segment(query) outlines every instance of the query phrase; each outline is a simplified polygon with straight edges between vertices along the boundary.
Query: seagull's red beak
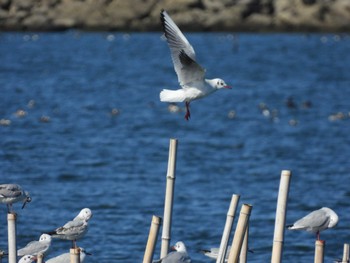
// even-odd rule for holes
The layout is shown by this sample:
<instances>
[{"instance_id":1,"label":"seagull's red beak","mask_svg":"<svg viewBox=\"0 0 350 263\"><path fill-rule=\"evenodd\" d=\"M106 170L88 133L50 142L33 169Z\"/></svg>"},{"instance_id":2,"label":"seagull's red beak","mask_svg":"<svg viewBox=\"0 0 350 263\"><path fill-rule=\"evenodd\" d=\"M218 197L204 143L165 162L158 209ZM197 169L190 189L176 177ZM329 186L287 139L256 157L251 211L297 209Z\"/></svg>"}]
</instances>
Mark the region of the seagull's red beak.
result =
<instances>
[{"instance_id":1,"label":"seagull's red beak","mask_svg":"<svg viewBox=\"0 0 350 263\"><path fill-rule=\"evenodd\" d=\"M176 251L175 246L171 246L170 249L172 251Z\"/></svg>"},{"instance_id":2,"label":"seagull's red beak","mask_svg":"<svg viewBox=\"0 0 350 263\"><path fill-rule=\"evenodd\" d=\"M227 85L225 86L223 87L227 89L232 89L232 86Z\"/></svg>"}]
</instances>

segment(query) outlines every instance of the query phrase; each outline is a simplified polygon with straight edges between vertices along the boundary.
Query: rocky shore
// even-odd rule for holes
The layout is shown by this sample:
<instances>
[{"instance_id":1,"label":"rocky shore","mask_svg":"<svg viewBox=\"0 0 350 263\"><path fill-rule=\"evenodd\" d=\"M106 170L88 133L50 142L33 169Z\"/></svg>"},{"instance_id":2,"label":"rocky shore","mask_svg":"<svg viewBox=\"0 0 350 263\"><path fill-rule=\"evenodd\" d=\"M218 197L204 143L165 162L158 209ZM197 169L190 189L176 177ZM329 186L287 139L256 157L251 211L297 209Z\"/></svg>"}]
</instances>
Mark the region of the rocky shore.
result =
<instances>
[{"instance_id":1,"label":"rocky shore","mask_svg":"<svg viewBox=\"0 0 350 263\"><path fill-rule=\"evenodd\" d=\"M159 14L161 9L166 9L180 27L186 30L207 31L295 31L350 32L350 0L344 0L0 0L0 30L54 31L59 30L74 29L91 30L146 31L160 30Z\"/></svg>"}]
</instances>

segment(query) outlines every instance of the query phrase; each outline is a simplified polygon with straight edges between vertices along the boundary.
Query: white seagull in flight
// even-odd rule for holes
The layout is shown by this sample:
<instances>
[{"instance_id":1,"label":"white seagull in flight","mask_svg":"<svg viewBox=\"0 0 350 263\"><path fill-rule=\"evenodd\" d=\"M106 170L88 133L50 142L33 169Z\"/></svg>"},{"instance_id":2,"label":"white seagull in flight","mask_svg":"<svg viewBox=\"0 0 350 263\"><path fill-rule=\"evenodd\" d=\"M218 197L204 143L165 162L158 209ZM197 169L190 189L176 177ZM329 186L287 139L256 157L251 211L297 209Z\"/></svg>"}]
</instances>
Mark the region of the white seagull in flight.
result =
<instances>
[{"instance_id":1,"label":"white seagull in flight","mask_svg":"<svg viewBox=\"0 0 350 263\"><path fill-rule=\"evenodd\" d=\"M163 89L160 93L160 101L165 102L185 102L186 108L186 113L185 118L187 121L190 117L190 111L189 107L191 101L205 97L219 89L226 88L232 88L226 84L225 81L219 78L211 79L205 79L205 69L200 66L196 61L195 52L192 46L165 10L162 10L160 16L163 29L166 38L170 49L175 71L178 77L179 84L183 89L173 90Z\"/></svg>"},{"instance_id":2,"label":"white seagull in flight","mask_svg":"<svg viewBox=\"0 0 350 263\"><path fill-rule=\"evenodd\" d=\"M313 211L304 217L296 221L293 225L289 226L288 227L289 230L305 230L309 232L315 233L316 235L317 240L320 240L320 232L329 228L332 228L336 226L339 220L338 215L331 209L326 207L322 207L321 209Z\"/></svg>"}]
</instances>

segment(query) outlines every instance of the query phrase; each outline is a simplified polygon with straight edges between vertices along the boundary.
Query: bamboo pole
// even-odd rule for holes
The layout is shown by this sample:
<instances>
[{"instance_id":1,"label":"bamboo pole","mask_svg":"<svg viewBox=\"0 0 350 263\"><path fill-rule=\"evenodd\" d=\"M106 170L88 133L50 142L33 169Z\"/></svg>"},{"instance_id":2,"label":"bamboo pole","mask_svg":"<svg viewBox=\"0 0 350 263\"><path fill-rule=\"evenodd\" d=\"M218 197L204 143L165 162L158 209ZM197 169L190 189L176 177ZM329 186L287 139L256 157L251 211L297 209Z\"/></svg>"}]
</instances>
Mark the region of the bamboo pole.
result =
<instances>
[{"instance_id":1,"label":"bamboo pole","mask_svg":"<svg viewBox=\"0 0 350 263\"><path fill-rule=\"evenodd\" d=\"M249 223L248 223L244 237L244 238L241 250L239 259L239 263L247 263L248 244L249 228Z\"/></svg>"},{"instance_id":2,"label":"bamboo pole","mask_svg":"<svg viewBox=\"0 0 350 263\"><path fill-rule=\"evenodd\" d=\"M174 188L176 175L175 177L176 164L177 144L177 139L170 139L169 150L169 155L168 164L166 188L165 199L164 212L163 221L162 238L160 258L165 257L168 253L171 236L171 230L172 214L173 206Z\"/></svg>"},{"instance_id":3,"label":"bamboo pole","mask_svg":"<svg viewBox=\"0 0 350 263\"><path fill-rule=\"evenodd\" d=\"M282 260L282 255L284 239L285 224L286 220L287 202L289 190L290 181L292 173L288 170L282 170L281 175L277 205L276 212L275 225L273 243L271 263L280 263Z\"/></svg>"},{"instance_id":4,"label":"bamboo pole","mask_svg":"<svg viewBox=\"0 0 350 263\"><path fill-rule=\"evenodd\" d=\"M343 252L342 263L349 263L349 244L347 243L344 244Z\"/></svg>"},{"instance_id":5,"label":"bamboo pole","mask_svg":"<svg viewBox=\"0 0 350 263\"><path fill-rule=\"evenodd\" d=\"M230 205L228 210L227 215L226 221L222 237L217 258L216 263L224 263L225 261L225 256L227 252L227 247L232 227L236 211L237 206L240 196L240 195L233 194L232 196Z\"/></svg>"},{"instance_id":6,"label":"bamboo pole","mask_svg":"<svg viewBox=\"0 0 350 263\"><path fill-rule=\"evenodd\" d=\"M243 204L241 209L239 218L237 224L236 230L234 236L230 252L228 260L228 263L238 263L238 261L245 233L247 228L250 215L252 208L252 206L248 204Z\"/></svg>"},{"instance_id":7,"label":"bamboo pole","mask_svg":"<svg viewBox=\"0 0 350 263\"><path fill-rule=\"evenodd\" d=\"M316 240L315 245L315 254L314 263L323 263L324 261L324 251L325 241L321 240Z\"/></svg>"},{"instance_id":8,"label":"bamboo pole","mask_svg":"<svg viewBox=\"0 0 350 263\"><path fill-rule=\"evenodd\" d=\"M160 217L153 215L151 225L148 239L144 256L143 261L143 263L152 263L154 252L155 247L156 245L159 229L162 220Z\"/></svg>"},{"instance_id":9,"label":"bamboo pole","mask_svg":"<svg viewBox=\"0 0 350 263\"><path fill-rule=\"evenodd\" d=\"M11 263L16 263L17 261L17 253L16 234L16 221L17 215L14 213L9 213L7 214L8 224L8 262Z\"/></svg>"},{"instance_id":10,"label":"bamboo pole","mask_svg":"<svg viewBox=\"0 0 350 263\"><path fill-rule=\"evenodd\" d=\"M43 263L44 262L43 259L44 256L43 253L39 253L37 256L37 263Z\"/></svg>"},{"instance_id":11,"label":"bamboo pole","mask_svg":"<svg viewBox=\"0 0 350 263\"><path fill-rule=\"evenodd\" d=\"M70 248L70 263L80 263L80 248Z\"/></svg>"}]
</instances>

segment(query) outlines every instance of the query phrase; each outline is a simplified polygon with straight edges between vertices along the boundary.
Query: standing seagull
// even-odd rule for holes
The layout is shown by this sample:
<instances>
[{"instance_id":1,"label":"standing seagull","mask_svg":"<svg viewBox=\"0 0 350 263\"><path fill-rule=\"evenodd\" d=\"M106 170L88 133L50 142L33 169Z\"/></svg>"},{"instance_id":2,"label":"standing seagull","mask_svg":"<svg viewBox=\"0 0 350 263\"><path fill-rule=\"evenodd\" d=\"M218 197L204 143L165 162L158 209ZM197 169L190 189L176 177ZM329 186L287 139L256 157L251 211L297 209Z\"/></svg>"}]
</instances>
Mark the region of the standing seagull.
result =
<instances>
[{"instance_id":1,"label":"standing seagull","mask_svg":"<svg viewBox=\"0 0 350 263\"><path fill-rule=\"evenodd\" d=\"M28 203L31 202L31 198L28 192L23 190L20 185L16 184L0 184L0 202L3 203L7 204L8 212L9 213L10 213L14 212L12 208L12 204L21 201L23 201L22 210L25 206L27 202Z\"/></svg>"},{"instance_id":2,"label":"standing seagull","mask_svg":"<svg viewBox=\"0 0 350 263\"><path fill-rule=\"evenodd\" d=\"M42 234L39 239L39 241L33 241L27 244L25 247L18 250L17 253L18 256L31 255L37 256L40 253L45 254L43 255L47 254L48 251L50 247L52 238L51 237L50 235L46 234Z\"/></svg>"},{"instance_id":3,"label":"standing seagull","mask_svg":"<svg viewBox=\"0 0 350 263\"><path fill-rule=\"evenodd\" d=\"M289 226L288 227L289 230L305 230L309 232L315 233L316 235L317 240L320 240L320 232L329 228L334 228L337 224L339 219L337 214L331 209L326 207L322 207L321 209L313 211L304 217L295 222L293 225Z\"/></svg>"},{"instance_id":4,"label":"standing seagull","mask_svg":"<svg viewBox=\"0 0 350 263\"><path fill-rule=\"evenodd\" d=\"M190 110L189 106L191 101L205 97L219 89L226 88L231 88L223 80L218 78L212 79L205 79L205 69L200 66L196 61L195 52L193 48L186 38L165 10L162 10L160 16L163 29L166 38L170 49L175 71L178 77L179 84L183 89L173 90L163 89L160 93L160 101L165 102L185 102L186 108L186 113L185 118L187 121L190 117Z\"/></svg>"},{"instance_id":5,"label":"standing seagull","mask_svg":"<svg viewBox=\"0 0 350 263\"><path fill-rule=\"evenodd\" d=\"M68 221L64 226L60 227L53 231L48 233L50 235L54 238L58 238L62 239L71 240L73 244L73 248L76 248L76 241L81 238L87 233L88 229L88 222L89 220L92 216L92 212L89 208L85 208L80 211L80 212L72 221Z\"/></svg>"},{"instance_id":6,"label":"standing seagull","mask_svg":"<svg viewBox=\"0 0 350 263\"><path fill-rule=\"evenodd\" d=\"M171 247L171 250L176 250L172 252L171 252L166 256L163 258L159 260L153 261L153 263L191 263L191 259L187 253L186 247L184 243L180 241L179 241L175 244L176 245Z\"/></svg>"}]
</instances>

